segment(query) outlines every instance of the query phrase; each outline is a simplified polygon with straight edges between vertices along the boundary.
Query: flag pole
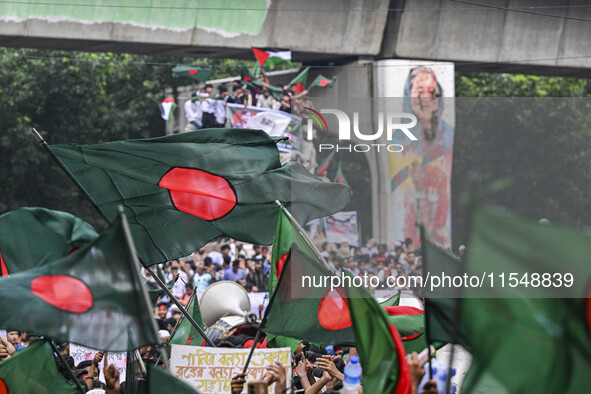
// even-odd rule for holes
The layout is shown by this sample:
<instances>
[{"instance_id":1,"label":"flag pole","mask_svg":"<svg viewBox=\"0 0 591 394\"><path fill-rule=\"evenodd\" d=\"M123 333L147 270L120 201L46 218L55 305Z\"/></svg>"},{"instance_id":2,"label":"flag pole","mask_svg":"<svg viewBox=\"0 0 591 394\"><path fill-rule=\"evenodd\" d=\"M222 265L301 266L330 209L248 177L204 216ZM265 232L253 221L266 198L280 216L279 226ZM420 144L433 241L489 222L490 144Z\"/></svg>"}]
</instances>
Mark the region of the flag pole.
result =
<instances>
[{"instance_id":1,"label":"flag pole","mask_svg":"<svg viewBox=\"0 0 591 394\"><path fill-rule=\"evenodd\" d=\"M58 165L74 183L83 193L95 208L101 215L107 223L111 224L112 222L105 213L87 191L84 187L74 176L55 153L35 128L31 128L31 132L38 142L42 144L44 148L50 155ZM210 346L215 347L213 343L205 334L201 328L172 294L158 276L154 274L153 270L145 264L141 264L154 278L159 287L164 291L175 304L181 312L202 336Z\"/></svg>"},{"instance_id":2,"label":"flag pole","mask_svg":"<svg viewBox=\"0 0 591 394\"><path fill-rule=\"evenodd\" d=\"M424 298L423 297L423 302L425 306L424 310L425 318L425 330L427 345L428 352L429 374L429 380L433 380L432 373L432 356L431 352L432 340L430 335L429 326L428 322L429 322L428 310L427 306L425 294L423 294ZM420 235L422 240L426 240L426 232L424 226L420 224ZM425 251L426 251L426 247L423 251L423 266L425 261L428 261Z\"/></svg>"},{"instance_id":3,"label":"flag pole","mask_svg":"<svg viewBox=\"0 0 591 394\"><path fill-rule=\"evenodd\" d=\"M138 267L140 263L138 259L134 243L124 210L123 206L119 204L119 215L121 222L128 252L133 261L131 269L135 275L135 277L138 281L142 291L141 301L144 303L144 307L148 313L152 314L152 309L150 301ZM164 366L168 368L168 363L164 353L163 344L158 332L155 320L151 318L151 327L155 336L157 339L160 352L163 357Z\"/></svg>"},{"instance_id":4,"label":"flag pole","mask_svg":"<svg viewBox=\"0 0 591 394\"><path fill-rule=\"evenodd\" d=\"M253 344L252 348L251 348L243 369L242 373L245 374L252 357L261 333L261 328L267 320L268 314L271 308L270 308L278 292L277 290L282 281L289 264L291 264L291 250L286 259L286 264L282 270L279 277L278 281L268 303L265 313L257 331Z\"/></svg>"},{"instance_id":5,"label":"flag pole","mask_svg":"<svg viewBox=\"0 0 591 394\"><path fill-rule=\"evenodd\" d=\"M69 373L74 381L74 382L77 387L81 392L81 393L85 393L86 392L79 380L76 377L73 371L70 367L61 353L55 344L53 340L49 340L54 352L56 353L58 357Z\"/></svg>"},{"instance_id":6,"label":"flag pole","mask_svg":"<svg viewBox=\"0 0 591 394\"><path fill-rule=\"evenodd\" d=\"M156 275L150 267L143 265L144 269L146 269L165 293L173 302L179 309L184 316L192 325L199 333L204 339L210 347L217 347L207 336L201 327L197 323L193 318L174 296L166 286L162 280Z\"/></svg>"},{"instance_id":7,"label":"flag pole","mask_svg":"<svg viewBox=\"0 0 591 394\"><path fill-rule=\"evenodd\" d=\"M295 219L287 209L283 206L279 200L275 200L275 202L281 209L295 226L300 234L306 242L312 249L317 256L322 262L328 270L332 272L330 266L324 258L320 253L320 252L309 237L306 232L303 228Z\"/></svg>"}]
</instances>

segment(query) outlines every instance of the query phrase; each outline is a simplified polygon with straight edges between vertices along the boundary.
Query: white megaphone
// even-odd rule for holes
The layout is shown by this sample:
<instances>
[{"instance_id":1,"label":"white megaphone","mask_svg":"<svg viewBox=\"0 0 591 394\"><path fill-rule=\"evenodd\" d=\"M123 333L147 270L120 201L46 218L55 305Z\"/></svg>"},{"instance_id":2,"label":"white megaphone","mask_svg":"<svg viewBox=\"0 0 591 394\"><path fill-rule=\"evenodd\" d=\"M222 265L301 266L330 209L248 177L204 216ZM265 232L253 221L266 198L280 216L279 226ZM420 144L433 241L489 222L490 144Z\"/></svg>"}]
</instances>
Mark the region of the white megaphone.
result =
<instances>
[{"instance_id":1,"label":"white megaphone","mask_svg":"<svg viewBox=\"0 0 591 394\"><path fill-rule=\"evenodd\" d=\"M251 327L257 323L256 315L251 310L251 305L249 296L245 289L240 285L232 281L220 281L209 286L201 296L200 301L201 312L203 321L207 328L206 333L213 341L230 336L240 331L245 325Z\"/></svg>"},{"instance_id":2,"label":"white megaphone","mask_svg":"<svg viewBox=\"0 0 591 394\"><path fill-rule=\"evenodd\" d=\"M251 312L251 305L249 296L245 289L240 285L232 281L220 281L213 284L206 289L201 296L200 301L200 305L203 321L207 327L211 326L224 316L237 316L244 317Z\"/></svg>"}]
</instances>

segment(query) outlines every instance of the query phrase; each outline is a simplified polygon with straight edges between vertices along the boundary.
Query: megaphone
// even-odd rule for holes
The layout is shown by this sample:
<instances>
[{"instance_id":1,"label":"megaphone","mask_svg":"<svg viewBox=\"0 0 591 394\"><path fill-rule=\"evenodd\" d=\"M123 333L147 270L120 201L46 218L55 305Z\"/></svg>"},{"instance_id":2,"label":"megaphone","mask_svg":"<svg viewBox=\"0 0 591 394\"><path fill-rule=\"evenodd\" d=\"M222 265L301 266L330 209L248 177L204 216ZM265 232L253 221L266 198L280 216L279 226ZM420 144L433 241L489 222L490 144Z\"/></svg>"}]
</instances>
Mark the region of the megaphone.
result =
<instances>
[{"instance_id":1,"label":"megaphone","mask_svg":"<svg viewBox=\"0 0 591 394\"><path fill-rule=\"evenodd\" d=\"M245 289L237 283L232 281L220 281L213 284L206 289L201 296L200 302L200 306L203 322L208 327L214 325L218 320L227 315L230 315L243 317L251 313L251 305L249 296Z\"/></svg>"}]
</instances>

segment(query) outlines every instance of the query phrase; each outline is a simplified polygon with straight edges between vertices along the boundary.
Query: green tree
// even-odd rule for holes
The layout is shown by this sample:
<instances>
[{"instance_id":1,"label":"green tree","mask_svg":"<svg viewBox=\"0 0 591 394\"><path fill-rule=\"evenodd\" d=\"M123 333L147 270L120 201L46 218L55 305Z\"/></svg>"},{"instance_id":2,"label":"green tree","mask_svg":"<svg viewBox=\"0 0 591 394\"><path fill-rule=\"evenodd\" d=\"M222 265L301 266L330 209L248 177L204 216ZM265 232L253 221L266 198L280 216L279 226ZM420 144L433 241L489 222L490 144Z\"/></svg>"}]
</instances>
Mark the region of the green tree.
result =
<instances>
[{"instance_id":1,"label":"green tree","mask_svg":"<svg viewBox=\"0 0 591 394\"><path fill-rule=\"evenodd\" d=\"M591 223L591 204L588 197L591 193L591 171L589 166L591 151L590 107L589 103L590 87L589 80L569 78L500 74L473 74L469 75L458 73L456 77L456 96L464 96L455 99L456 117L456 130L454 146L454 162L452 182L454 245L464 243L467 224L465 209L460 202L459 196L471 185L481 189L496 179L510 176L514 181L511 186L486 198L486 202L501 205L533 219L548 218L551 222L581 225Z\"/></svg>"}]
</instances>

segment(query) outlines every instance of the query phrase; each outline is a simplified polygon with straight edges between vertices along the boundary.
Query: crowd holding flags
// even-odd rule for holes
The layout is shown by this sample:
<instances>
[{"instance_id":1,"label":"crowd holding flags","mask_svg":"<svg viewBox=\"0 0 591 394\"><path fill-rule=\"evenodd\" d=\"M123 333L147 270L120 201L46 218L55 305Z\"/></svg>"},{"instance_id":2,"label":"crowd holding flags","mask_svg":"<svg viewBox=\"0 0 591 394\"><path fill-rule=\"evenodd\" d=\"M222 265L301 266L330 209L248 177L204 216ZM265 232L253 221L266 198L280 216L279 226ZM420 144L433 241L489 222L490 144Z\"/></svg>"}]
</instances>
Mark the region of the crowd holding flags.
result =
<instances>
[{"instance_id":1,"label":"crowd holding flags","mask_svg":"<svg viewBox=\"0 0 591 394\"><path fill-rule=\"evenodd\" d=\"M426 272L475 275L492 267L499 271L519 273L552 271L574 279L555 291L564 298L548 298L543 291L491 286L491 298L481 298L472 289L425 295L424 308L400 306L400 293L379 304L364 287L332 285L333 272L299 224L343 210L352 195L339 165L336 182L324 182L296 163L280 164L276 139L259 130L208 129L158 138L112 142L90 145L45 145L52 156L109 223L111 227L99 236L86 222L67 213L38 208L22 208L0 215L0 329L31 331L44 338L0 363L0 393L24 392L59 393L78 392L58 371L55 342L73 343L104 350L133 352L146 345L163 346L152 315L150 296L139 273L138 254L144 267L188 255L222 233L247 242L273 245L269 284L270 301L258 330L267 334L267 345L296 347L304 340L319 345L349 345L357 348L363 368L364 392L410 394L415 384L406 355L432 346L461 344L471 352L474 360L461 390L467 393L493 389L511 393L534 392L586 392L591 371L591 271L587 268L591 249L591 234L570 227L537 223L492 209L478 207L471 211L467 258L461 259L435 245L423 231L421 245ZM190 393L196 391L166 371L147 366L147 393ZM200 345L207 339L187 319L181 319L168 343ZM290 51L253 49L261 67L291 60ZM196 293L187 304L188 314L204 329ZM207 71L188 66L176 66L178 74L202 78ZM290 84L303 92L309 72L306 68ZM319 75L310 86L330 86L334 81ZM248 68L242 72L242 81L256 83ZM316 172L324 175L333 155Z\"/></svg>"}]
</instances>

